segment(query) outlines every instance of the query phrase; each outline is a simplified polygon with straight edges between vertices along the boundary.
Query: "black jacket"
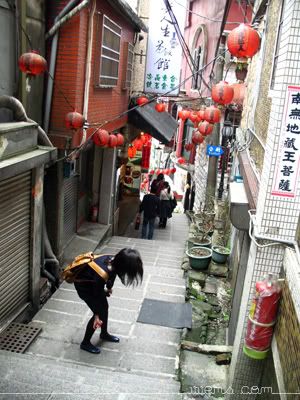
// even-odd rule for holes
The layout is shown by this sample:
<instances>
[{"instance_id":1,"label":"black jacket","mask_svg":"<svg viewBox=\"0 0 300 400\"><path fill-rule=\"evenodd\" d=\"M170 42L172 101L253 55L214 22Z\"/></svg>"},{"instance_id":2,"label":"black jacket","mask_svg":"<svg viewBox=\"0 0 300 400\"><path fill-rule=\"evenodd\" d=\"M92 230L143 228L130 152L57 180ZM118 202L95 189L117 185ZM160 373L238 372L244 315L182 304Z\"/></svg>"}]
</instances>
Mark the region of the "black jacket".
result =
<instances>
[{"instance_id":1,"label":"black jacket","mask_svg":"<svg viewBox=\"0 0 300 400\"><path fill-rule=\"evenodd\" d=\"M150 194L145 195L142 202L140 206L140 213L144 211L144 216L148 219L156 218L155 217L159 215L160 202L159 198L154 194L150 193Z\"/></svg>"},{"instance_id":2,"label":"black jacket","mask_svg":"<svg viewBox=\"0 0 300 400\"><path fill-rule=\"evenodd\" d=\"M107 307L107 300L106 298L107 294L104 288L110 289L112 288L116 277L116 273L110 268L109 263L110 259L114 256L108 255L104 255L100 257L95 259L95 262L104 270L108 273L109 277L107 282L100 276L87 264L80 267L80 271L76 277L76 281L74 283L75 287L80 298L85 301L90 308L94 314L102 315L102 309Z\"/></svg>"}]
</instances>

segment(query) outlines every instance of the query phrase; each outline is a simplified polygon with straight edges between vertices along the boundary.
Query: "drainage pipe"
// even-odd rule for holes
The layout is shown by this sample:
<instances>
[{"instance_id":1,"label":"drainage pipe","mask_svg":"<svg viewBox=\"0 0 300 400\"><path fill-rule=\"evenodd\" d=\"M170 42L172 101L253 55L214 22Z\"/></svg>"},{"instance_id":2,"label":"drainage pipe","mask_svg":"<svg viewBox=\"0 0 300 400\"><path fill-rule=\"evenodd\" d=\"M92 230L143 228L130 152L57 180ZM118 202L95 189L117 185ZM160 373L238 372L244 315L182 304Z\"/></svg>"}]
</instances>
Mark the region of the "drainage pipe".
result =
<instances>
[{"instance_id":1,"label":"drainage pipe","mask_svg":"<svg viewBox=\"0 0 300 400\"><path fill-rule=\"evenodd\" d=\"M0 108L6 108L11 110L13 114L13 119L18 122L22 121L26 122L35 123L37 123L28 117L24 108L23 104L17 99L11 96L3 95L4 96L0 96ZM53 146L50 140L44 130L38 125L38 144L45 146L52 147L54 147Z\"/></svg>"},{"instance_id":2,"label":"drainage pipe","mask_svg":"<svg viewBox=\"0 0 300 400\"><path fill-rule=\"evenodd\" d=\"M46 40L54 34L60 27L62 25L70 19L79 12L86 6L87 6L90 0L83 0L79 5L74 8L63 17L54 24L50 30L46 33L45 38Z\"/></svg>"},{"instance_id":3,"label":"drainage pipe","mask_svg":"<svg viewBox=\"0 0 300 400\"><path fill-rule=\"evenodd\" d=\"M57 54L58 42L59 31L57 30L52 40L51 47L51 51L49 65L49 73L46 92L45 101L44 124L44 129L48 134L49 129L50 115L52 99L53 89L54 82L53 81L55 73L56 59ZM54 21L54 25L62 18L80 2L80 0L70 0L69 2L57 16Z\"/></svg>"},{"instance_id":4,"label":"drainage pipe","mask_svg":"<svg viewBox=\"0 0 300 400\"><path fill-rule=\"evenodd\" d=\"M86 69L85 74L85 87L84 91L83 110L83 114L84 120L88 120L89 93L90 89L91 73L92 49L93 45L94 27L94 17L96 10L96 0L93 0L92 8L89 19L88 33L87 44ZM81 141L80 146L86 141L87 133L87 129L83 127L83 132Z\"/></svg>"}]
</instances>

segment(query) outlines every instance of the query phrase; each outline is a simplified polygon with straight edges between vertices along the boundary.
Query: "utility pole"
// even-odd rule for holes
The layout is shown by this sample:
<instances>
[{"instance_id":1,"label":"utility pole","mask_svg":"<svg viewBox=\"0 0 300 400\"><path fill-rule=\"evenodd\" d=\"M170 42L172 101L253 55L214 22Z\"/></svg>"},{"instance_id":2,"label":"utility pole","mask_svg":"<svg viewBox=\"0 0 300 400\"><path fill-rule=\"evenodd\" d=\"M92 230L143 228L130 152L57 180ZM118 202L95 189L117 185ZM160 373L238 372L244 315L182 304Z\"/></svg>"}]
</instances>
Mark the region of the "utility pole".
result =
<instances>
[{"instance_id":1,"label":"utility pole","mask_svg":"<svg viewBox=\"0 0 300 400\"><path fill-rule=\"evenodd\" d=\"M216 185L217 179L217 173L218 157L210 156L209 159L207 179L206 193L205 200L205 209L211 209L212 201L215 196ZM216 61L215 72L215 77L217 83L223 79L223 73L225 61L224 56L225 46L221 39L218 52L218 57ZM210 138L211 138L210 145L219 145L220 127L220 123L215 124L214 130Z\"/></svg>"}]
</instances>

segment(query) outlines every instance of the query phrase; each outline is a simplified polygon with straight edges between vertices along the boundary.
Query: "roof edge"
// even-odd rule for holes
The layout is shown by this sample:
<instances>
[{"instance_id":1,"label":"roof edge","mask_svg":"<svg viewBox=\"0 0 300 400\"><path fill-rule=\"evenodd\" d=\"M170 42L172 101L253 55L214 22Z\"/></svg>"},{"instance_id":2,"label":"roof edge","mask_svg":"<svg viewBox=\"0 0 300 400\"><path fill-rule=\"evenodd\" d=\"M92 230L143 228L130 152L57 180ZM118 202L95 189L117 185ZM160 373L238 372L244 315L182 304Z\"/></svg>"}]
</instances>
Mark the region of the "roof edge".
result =
<instances>
[{"instance_id":1,"label":"roof edge","mask_svg":"<svg viewBox=\"0 0 300 400\"><path fill-rule=\"evenodd\" d=\"M129 4L122 0L108 0L108 4L109 2L113 8L120 14L125 17L128 21L130 23L135 27L135 31L139 32L141 31L148 32L148 29L144 23L129 5Z\"/></svg>"}]
</instances>

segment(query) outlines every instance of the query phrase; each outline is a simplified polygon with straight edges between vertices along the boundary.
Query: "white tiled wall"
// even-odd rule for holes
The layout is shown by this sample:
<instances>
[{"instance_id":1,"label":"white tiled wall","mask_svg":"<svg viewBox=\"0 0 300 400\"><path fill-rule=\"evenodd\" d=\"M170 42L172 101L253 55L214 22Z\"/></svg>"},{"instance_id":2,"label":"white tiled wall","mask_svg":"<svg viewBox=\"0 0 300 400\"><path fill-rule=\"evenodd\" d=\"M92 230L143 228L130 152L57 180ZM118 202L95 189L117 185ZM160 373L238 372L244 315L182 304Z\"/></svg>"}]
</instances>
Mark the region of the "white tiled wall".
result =
<instances>
[{"instance_id":1,"label":"white tiled wall","mask_svg":"<svg viewBox=\"0 0 300 400\"><path fill-rule=\"evenodd\" d=\"M297 197L293 199L288 199L272 196L271 192L274 176L276 158L278 150L286 89L288 85L300 86L300 0L286 0L284 9L282 33L279 52L278 66L275 77L275 86L272 92L272 103L263 169L261 178L257 209L257 228L260 235L267 235L281 240L294 241L300 212L300 186L298 181ZM258 248L253 242L251 247L242 299L240 314L236 335L230 373L230 383L235 393L230 399L241 399L240 387L259 385L260 373L263 367L263 363L250 359L243 354L244 335L247 322L249 309L254 291L255 283L268 273L279 274L282 267L285 248L281 245L263 248ZM253 398L252 396L243 395L242 399Z\"/></svg>"},{"instance_id":2,"label":"white tiled wall","mask_svg":"<svg viewBox=\"0 0 300 400\"><path fill-rule=\"evenodd\" d=\"M194 178L196 186L195 194L194 209L196 212L203 208L205 200L205 195L207 182L208 162L208 158L206 154L206 144L202 144L197 146L197 150L195 160L195 169Z\"/></svg>"}]
</instances>

